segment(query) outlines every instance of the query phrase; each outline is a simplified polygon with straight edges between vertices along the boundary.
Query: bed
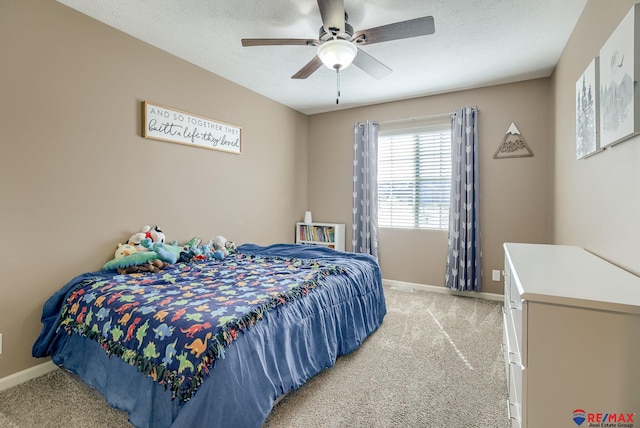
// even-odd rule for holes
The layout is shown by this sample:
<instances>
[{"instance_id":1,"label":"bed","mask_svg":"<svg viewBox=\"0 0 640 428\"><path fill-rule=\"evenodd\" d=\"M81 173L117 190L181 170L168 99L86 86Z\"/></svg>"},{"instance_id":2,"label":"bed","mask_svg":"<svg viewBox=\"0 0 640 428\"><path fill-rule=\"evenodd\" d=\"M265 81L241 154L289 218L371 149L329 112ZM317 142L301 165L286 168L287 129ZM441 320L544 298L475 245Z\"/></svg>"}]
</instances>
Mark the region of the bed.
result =
<instances>
[{"instance_id":1,"label":"bed","mask_svg":"<svg viewBox=\"0 0 640 428\"><path fill-rule=\"evenodd\" d=\"M374 258L368 255L336 251L328 248L293 244L278 244L266 247L245 243L222 260L210 258L172 264L158 273L122 275L103 271L82 274L74 278L45 302L42 315L43 328L33 347L34 357L50 356L53 362L78 375L84 382L100 391L109 404L128 413L130 422L137 427L260 427L277 400L323 370L334 365L337 357L352 352L381 325L386 312L380 269Z\"/></svg>"}]
</instances>

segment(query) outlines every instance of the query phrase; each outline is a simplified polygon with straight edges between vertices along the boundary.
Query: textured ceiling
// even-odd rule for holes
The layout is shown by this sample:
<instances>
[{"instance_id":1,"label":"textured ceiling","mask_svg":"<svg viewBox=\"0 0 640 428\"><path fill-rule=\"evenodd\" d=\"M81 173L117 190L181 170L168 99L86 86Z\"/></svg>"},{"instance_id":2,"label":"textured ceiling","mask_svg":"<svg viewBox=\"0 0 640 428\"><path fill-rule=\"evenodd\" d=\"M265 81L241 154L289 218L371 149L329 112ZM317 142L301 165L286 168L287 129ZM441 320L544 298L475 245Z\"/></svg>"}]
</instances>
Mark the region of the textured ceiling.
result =
<instances>
[{"instance_id":1,"label":"textured ceiling","mask_svg":"<svg viewBox=\"0 0 640 428\"><path fill-rule=\"evenodd\" d=\"M317 38L322 23L316 0L57 0L68 6L159 48L249 89L306 114L311 114L364 105L549 76L553 69L585 5L588 0L499 0L487 1L465 0L343 0L350 23L356 31L429 15L435 19L435 34L427 36L368 45L361 48L394 71L378 81L353 65L340 73L341 89L340 105L336 105L336 72L323 66L305 80L290 78L314 57L316 48L304 46L241 47L241 38Z\"/></svg>"}]
</instances>

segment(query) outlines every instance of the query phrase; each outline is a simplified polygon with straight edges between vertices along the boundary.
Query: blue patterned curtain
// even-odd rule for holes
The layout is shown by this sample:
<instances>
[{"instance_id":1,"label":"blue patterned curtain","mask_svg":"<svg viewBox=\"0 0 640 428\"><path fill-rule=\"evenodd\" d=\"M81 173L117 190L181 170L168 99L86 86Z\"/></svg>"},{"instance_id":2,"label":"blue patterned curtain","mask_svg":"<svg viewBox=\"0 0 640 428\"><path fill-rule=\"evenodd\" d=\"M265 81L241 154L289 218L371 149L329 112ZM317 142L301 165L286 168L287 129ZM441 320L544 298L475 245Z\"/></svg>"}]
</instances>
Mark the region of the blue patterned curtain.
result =
<instances>
[{"instance_id":1,"label":"blue patterned curtain","mask_svg":"<svg viewBox=\"0 0 640 428\"><path fill-rule=\"evenodd\" d=\"M377 220L378 216L377 195L377 164L378 122L367 121L354 124L355 139L354 144L353 177L353 210L352 233L352 248L354 252L371 254L377 259L379 254L378 249L378 231Z\"/></svg>"},{"instance_id":2,"label":"blue patterned curtain","mask_svg":"<svg viewBox=\"0 0 640 428\"><path fill-rule=\"evenodd\" d=\"M445 279L448 288L464 291L480 291L482 284L482 270L480 236L479 205L479 162L478 129L477 125L478 109L474 107L465 107L453 113L451 122L452 156L451 204L450 211L447 265Z\"/></svg>"}]
</instances>

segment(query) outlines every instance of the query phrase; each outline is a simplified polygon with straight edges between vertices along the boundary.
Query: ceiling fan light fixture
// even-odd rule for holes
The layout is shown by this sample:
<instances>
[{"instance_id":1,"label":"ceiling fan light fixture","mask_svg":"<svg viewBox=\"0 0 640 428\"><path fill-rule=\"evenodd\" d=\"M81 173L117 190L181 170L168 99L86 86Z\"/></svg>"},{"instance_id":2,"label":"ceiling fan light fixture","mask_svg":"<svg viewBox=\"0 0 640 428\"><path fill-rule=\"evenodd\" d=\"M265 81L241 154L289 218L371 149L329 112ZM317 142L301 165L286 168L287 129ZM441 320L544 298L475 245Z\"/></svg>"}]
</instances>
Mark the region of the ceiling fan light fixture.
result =
<instances>
[{"instance_id":1,"label":"ceiling fan light fixture","mask_svg":"<svg viewBox=\"0 0 640 428\"><path fill-rule=\"evenodd\" d=\"M341 70L347 68L352 63L358 52L357 47L352 43L346 40L340 39L333 39L322 43L319 47L317 53L323 64L330 69L334 69Z\"/></svg>"}]
</instances>

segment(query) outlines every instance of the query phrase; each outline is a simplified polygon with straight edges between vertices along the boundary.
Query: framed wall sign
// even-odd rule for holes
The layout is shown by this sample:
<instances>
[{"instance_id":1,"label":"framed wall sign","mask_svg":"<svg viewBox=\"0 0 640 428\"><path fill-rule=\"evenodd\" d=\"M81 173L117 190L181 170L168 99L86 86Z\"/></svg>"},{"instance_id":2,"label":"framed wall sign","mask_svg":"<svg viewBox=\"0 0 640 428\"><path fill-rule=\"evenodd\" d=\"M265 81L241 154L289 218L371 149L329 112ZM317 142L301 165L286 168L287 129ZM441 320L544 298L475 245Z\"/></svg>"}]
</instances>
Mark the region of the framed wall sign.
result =
<instances>
[{"instance_id":1,"label":"framed wall sign","mask_svg":"<svg viewBox=\"0 0 640 428\"><path fill-rule=\"evenodd\" d=\"M494 154L493 159L500 159L515 158L526 157L534 157L533 153L518 129L515 124L512 122L506 133L502 142Z\"/></svg>"},{"instance_id":2,"label":"framed wall sign","mask_svg":"<svg viewBox=\"0 0 640 428\"><path fill-rule=\"evenodd\" d=\"M218 150L237 154L241 154L241 128L236 126L199 116L147 101L143 101L142 106L142 136L146 138Z\"/></svg>"}]
</instances>

